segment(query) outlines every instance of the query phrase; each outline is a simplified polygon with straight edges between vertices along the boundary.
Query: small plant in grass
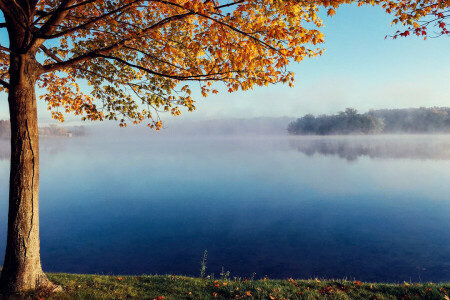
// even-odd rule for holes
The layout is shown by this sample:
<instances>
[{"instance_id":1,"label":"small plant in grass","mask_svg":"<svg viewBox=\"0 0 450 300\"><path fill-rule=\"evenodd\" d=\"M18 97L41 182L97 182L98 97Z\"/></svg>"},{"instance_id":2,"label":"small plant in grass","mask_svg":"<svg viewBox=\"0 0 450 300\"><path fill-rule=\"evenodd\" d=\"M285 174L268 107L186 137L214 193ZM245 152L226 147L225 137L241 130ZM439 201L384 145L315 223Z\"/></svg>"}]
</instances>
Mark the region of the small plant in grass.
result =
<instances>
[{"instance_id":1,"label":"small plant in grass","mask_svg":"<svg viewBox=\"0 0 450 300\"><path fill-rule=\"evenodd\" d=\"M230 272L231 271L225 271L224 267L222 265L222 270L220 274L221 278L221 280L225 280L225 281L229 280Z\"/></svg>"},{"instance_id":2,"label":"small plant in grass","mask_svg":"<svg viewBox=\"0 0 450 300\"><path fill-rule=\"evenodd\" d=\"M207 258L207 250L205 250L203 256L201 263L200 276L202 278L206 277L205 276L206 270L207 266L206 268Z\"/></svg>"}]
</instances>

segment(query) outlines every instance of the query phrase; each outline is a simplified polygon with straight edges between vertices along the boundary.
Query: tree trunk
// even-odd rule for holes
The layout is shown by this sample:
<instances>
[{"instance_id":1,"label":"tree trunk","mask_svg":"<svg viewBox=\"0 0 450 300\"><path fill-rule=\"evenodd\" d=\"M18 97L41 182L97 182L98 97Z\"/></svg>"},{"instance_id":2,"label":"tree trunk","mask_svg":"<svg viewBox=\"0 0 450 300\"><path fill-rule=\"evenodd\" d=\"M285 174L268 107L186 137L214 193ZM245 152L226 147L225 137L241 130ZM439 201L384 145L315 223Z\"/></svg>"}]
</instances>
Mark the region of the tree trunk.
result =
<instances>
[{"instance_id":1,"label":"tree trunk","mask_svg":"<svg viewBox=\"0 0 450 300\"><path fill-rule=\"evenodd\" d=\"M10 68L10 86L8 98L10 111L11 133L11 160L8 223L6 254L0 280L0 289L7 293L53 287L42 270L40 258L39 219L38 199L39 189L39 143L35 89L35 83L39 73L39 64L32 58L25 54L12 54Z\"/></svg>"}]
</instances>

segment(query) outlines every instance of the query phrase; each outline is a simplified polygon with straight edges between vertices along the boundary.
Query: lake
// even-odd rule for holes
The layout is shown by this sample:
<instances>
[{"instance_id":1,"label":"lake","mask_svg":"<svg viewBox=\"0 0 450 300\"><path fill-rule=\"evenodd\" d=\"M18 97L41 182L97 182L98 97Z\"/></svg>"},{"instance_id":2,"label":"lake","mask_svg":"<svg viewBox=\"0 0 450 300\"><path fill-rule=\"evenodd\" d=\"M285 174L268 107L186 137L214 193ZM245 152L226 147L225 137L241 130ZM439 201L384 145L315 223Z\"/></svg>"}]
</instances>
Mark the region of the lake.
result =
<instances>
[{"instance_id":1,"label":"lake","mask_svg":"<svg viewBox=\"0 0 450 300\"><path fill-rule=\"evenodd\" d=\"M232 276L249 277L254 272L257 278L332 278L368 281L410 282L408 281L450 281L450 136L372 136L341 137L189 136L148 135L143 137L121 133L117 136L90 136L67 139L45 139L41 141L40 207L41 217L41 252L44 270L50 272L96 273L103 274L180 274L198 276L204 250L208 251L206 273L218 277L223 267ZM0 154L0 265L3 261L6 236L9 165L7 150ZM7 141L2 141L3 149L7 148Z\"/></svg>"}]
</instances>

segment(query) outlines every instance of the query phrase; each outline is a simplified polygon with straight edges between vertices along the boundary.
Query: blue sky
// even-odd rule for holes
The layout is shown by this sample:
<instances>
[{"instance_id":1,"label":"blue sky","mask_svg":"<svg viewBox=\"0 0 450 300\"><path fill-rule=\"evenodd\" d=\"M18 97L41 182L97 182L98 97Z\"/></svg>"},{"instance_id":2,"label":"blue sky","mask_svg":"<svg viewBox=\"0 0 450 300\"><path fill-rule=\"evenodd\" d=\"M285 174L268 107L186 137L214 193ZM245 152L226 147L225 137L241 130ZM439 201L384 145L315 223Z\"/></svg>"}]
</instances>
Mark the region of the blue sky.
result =
<instances>
[{"instance_id":1,"label":"blue sky","mask_svg":"<svg viewBox=\"0 0 450 300\"><path fill-rule=\"evenodd\" d=\"M385 14L380 7L346 5L337 9L335 17L324 17L325 52L322 56L312 59L306 59L300 63L292 63L290 67L295 73L295 88L290 88L286 85L263 87L244 92L229 93L224 90L220 94L202 98L199 93L193 92L197 101L197 110L192 113L184 112L177 118L183 120L225 118L249 118L263 116L273 117L286 116L298 117L308 113L316 114L335 113L349 107L355 108L362 112L372 109L442 106L450 106L450 57L447 53L450 49L450 39L446 37L425 40L415 37L393 39L384 36L394 33L396 29L390 26L392 16ZM8 113L5 93L0 98L0 118L6 118ZM50 114L45 110L45 105L40 105L40 118L42 122L48 122ZM163 114L163 120L172 118ZM75 117L67 120L77 120Z\"/></svg>"},{"instance_id":2,"label":"blue sky","mask_svg":"<svg viewBox=\"0 0 450 300\"><path fill-rule=\"evenodd\" d=\"M361 111L380 108L395 108L441 106L450 106L450 57L446 54L450 49L450 39L446 37L425 40L416 37L400 38L394 40L390 38L384 39L387 34L394 33L396 29L390 26L392 16L385 14L380 7L359 7L347 5L338 9L336 16L324 18L325 53L320 57L291 64L291 68L295 73L295 88L290 88L284 85L266 88L258 88L250 92L232 94L224 93L200 101L196 113L200 118L274 116L299 116L309 113L315 114L335 113L349 107L353 107Z\"/></svg>"}]
</instances>

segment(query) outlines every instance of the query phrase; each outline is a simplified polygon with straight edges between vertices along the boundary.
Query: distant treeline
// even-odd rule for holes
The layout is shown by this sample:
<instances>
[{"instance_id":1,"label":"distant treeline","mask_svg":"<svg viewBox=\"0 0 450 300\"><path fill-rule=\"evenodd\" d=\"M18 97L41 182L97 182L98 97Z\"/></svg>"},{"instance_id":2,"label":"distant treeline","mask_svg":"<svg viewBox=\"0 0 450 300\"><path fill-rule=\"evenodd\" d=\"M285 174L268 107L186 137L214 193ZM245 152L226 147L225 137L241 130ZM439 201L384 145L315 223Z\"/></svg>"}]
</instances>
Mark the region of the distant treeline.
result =
<instances>
[{"instance_id":1,"label":"distant treeline","mask_svg":"<svg viewBox=\"0 0 450 300\"><path fill-rule=\"evenodd\" d=\"M384 109L378 110L372 110L363 114L359 114L354 108L347 108L346 110L335 115L321 115L317 117L310 114L304 116L290 123L287 130L290 134L299 135L309 135L356 134L396 133L441 133L450 132L450 108L435 108Z\"/></svg>"},{"instance_id":2,"label":"distant treeline","mask_svg":"<svg viewBox=\"0 0 450 300\"><path fill-rule=\"evenodd\" d=\"M65 127L54 125L43 127L39 127L39 135L42 137L63 137L80 136L85 134L85 128L82 126L75 126L67 128ZM10 120L0 120L0 138L10 138Z\"/></svg>"}]
</instances>

